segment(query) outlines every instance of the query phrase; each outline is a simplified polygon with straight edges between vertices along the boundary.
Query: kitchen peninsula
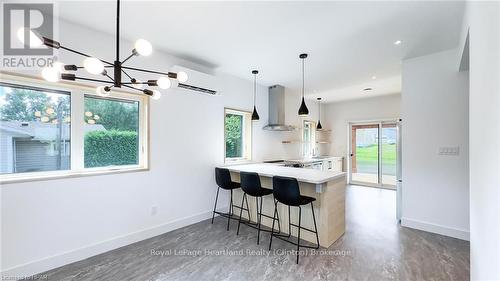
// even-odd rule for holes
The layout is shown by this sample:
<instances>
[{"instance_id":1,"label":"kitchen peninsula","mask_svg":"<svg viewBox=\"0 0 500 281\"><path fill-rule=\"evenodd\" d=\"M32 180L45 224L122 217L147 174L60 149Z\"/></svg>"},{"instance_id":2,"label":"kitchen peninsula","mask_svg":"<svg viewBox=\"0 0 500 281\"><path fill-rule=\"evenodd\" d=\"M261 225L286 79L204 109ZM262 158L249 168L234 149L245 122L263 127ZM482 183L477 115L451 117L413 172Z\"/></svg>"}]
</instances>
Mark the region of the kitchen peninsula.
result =
<instances>
[{"instance_id":1,"label":"kitchen peninsula","mask_svg":"<svg viewBox=\"0 0 500 281\"><path fill-rule=\"evenodd\" d=\"M263 187L272 189L272 177L277 176L292 177L298 180L301 194L316 198L313 204L316 217L320 243L321 247L328 247L344 234L345 230L345 205L346 173L289 167L273 164L261 163L263 164L250 164L227 166L225 168L229 169L233 181L240 182L239 172L254 172L258 173L261 179L261 183ZM288 233L288 208L278 203L278 210L280 221L280 228L282 232ZM303 208L302 221L302 225L313 230L313 223L310 208ZM263 213L272 216L274 208L272 196L263 200ZM249 198L250 220L255 222L256 218L256 201ZM301 238L312 243L316 243L316 239L313 234L306 231L301 231ZM243 194L241 190L237 190L234 194L233 203L240 205ZM298 209L292 206L290 216L292 223L296 223L298 218ZM262 217L262 224L271 227L272 219ZM296 237L298 232L295 227L292 227L291 234ZM242 216L248 219L245 211ZM235 210L235 214L239 216L239 211Z\"/></svg>"}]
</instances>

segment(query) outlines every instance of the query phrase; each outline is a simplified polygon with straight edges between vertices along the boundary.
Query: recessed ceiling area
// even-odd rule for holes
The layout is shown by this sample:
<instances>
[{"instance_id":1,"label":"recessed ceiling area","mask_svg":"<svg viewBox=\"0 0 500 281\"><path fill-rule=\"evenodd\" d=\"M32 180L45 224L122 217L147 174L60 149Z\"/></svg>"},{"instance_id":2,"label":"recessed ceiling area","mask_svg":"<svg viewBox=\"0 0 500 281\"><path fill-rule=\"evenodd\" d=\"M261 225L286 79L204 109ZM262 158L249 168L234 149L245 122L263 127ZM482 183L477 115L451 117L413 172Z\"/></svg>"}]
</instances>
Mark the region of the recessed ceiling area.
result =
<instances>
[{"instance_id":1,"label":"recessed ceiling area","mask_svg":"<svg viewBox=\"0 0 500 281\"><path fill-rule=\"evenodd\" d=\"M321 96L327 102L400 92L401 60L452 48L458 44L464 8L464 3L451 1L435 2L257 2L193 2L123 1L121 35L131 41L141 38L149 40L155 48L179 57L208 66L215 70L251 80L251 69L259 69L259 82L265 85L281 84L297 94L301 88L301 64L298 55L304 52L309 54L306 63L306 95L310 98ZM115 28L115 1L63 1L58 3L59 16L68 21L111 34ZM370 86L373 91L361 91Z\"/></svg>"}]
</instances>

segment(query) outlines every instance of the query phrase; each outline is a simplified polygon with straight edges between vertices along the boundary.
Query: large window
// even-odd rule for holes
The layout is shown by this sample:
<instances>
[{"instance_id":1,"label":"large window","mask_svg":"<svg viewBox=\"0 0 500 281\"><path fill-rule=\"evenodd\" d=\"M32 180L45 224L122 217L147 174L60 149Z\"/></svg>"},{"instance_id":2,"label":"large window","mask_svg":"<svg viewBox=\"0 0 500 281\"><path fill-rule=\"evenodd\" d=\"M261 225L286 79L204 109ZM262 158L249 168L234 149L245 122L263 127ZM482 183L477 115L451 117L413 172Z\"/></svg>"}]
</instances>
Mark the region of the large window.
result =
<instances>
[{"instance_id":1,"label":"large window","mask_svg":"<svg viewBox=\"0 0 500 281\"><path fill-rule=\"evenodd\" d=\"M69 92L59 92L51 90L32 87L25 87L13 84L1 83L0 89L0 174L6 174L45 171L70 170L70 143L71 139L70 130L70 97Z\"/></svg>"},{"instance_id":2,"label":"large window","mask_svg":"<svg viewBox=\"0 0 500 281\"><path fill-rule=\"evenodd\" d=\"M139 102L133 101L100 98L89 96L85 96L84 120L85 122L84 129L85 133L84 140L84 164L85 168L124 165L134 165L138 164L139 149Z\"/></svg>"},{"instance_id":3,"label":"large window","mask_svg":"<svg viewBox=\"0 0 500 281\"><path fill-rule=\"evenodd\" d=\"M148 120L147 115L148 97L115 91L108 97L97 96L93 88L62 83L50 84L37 79L26 78L10 75L3 75L0 85L0 181L4 182L71 175L78 175L143 169L147 168Z\"/></svg>"},{"instance_id":4,"label":"large window","mask_svg":"<svg viewBox=\"0 0 500 281\"><path fill-rule=\"evenodd\" d=\"M225 109L225 119L224 123L225 139L225 161L234 161L251 160L251 122L251 114L248 112L230 109Z\"/></svg>"}]
</instances>

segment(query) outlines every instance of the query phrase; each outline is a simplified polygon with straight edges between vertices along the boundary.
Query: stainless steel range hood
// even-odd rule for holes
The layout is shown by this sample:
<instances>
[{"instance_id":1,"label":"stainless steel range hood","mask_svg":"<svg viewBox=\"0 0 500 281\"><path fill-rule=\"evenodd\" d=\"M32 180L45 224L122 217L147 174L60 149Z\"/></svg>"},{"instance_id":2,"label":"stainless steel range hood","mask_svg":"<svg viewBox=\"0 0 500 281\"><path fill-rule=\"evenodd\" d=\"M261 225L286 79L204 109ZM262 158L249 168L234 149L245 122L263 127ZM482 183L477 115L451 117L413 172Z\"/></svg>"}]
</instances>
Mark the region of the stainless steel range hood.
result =
<instances>
[{"instance_id":1,"label":"stainless steel range hood","mask_svg":"<svg viewBox=\"0 0 500 281\"><path fill-rule=\"evenodd\" d=\"M290 125L285 125L285 88L280 85L269 86L269 124L263 128L264 130L275 131L291 131L295 129L295 127Z\"/></svg>"}]
</instances>

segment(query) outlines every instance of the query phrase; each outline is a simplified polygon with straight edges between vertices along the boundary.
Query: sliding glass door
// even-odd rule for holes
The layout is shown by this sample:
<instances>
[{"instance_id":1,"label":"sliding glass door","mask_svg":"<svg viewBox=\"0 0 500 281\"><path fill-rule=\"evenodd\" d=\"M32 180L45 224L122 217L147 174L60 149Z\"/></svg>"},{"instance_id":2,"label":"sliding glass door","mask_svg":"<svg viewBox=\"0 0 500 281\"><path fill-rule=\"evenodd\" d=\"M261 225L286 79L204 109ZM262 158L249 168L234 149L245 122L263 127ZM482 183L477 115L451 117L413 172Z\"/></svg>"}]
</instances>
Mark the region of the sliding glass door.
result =
<instances>
[{"instance_id":1,"label":"sliding glass door","mask_svg":"<svg viewBox=\"0 0 500 281\"><path fill-rule=\"evenodd\" d=\"M398 132L396 121L387 121L382 122L362 123L350 123L350 182L354 184L360 184L380 187L395 188L396 182L396 172Z\"/></svg>"}]
</instances>

